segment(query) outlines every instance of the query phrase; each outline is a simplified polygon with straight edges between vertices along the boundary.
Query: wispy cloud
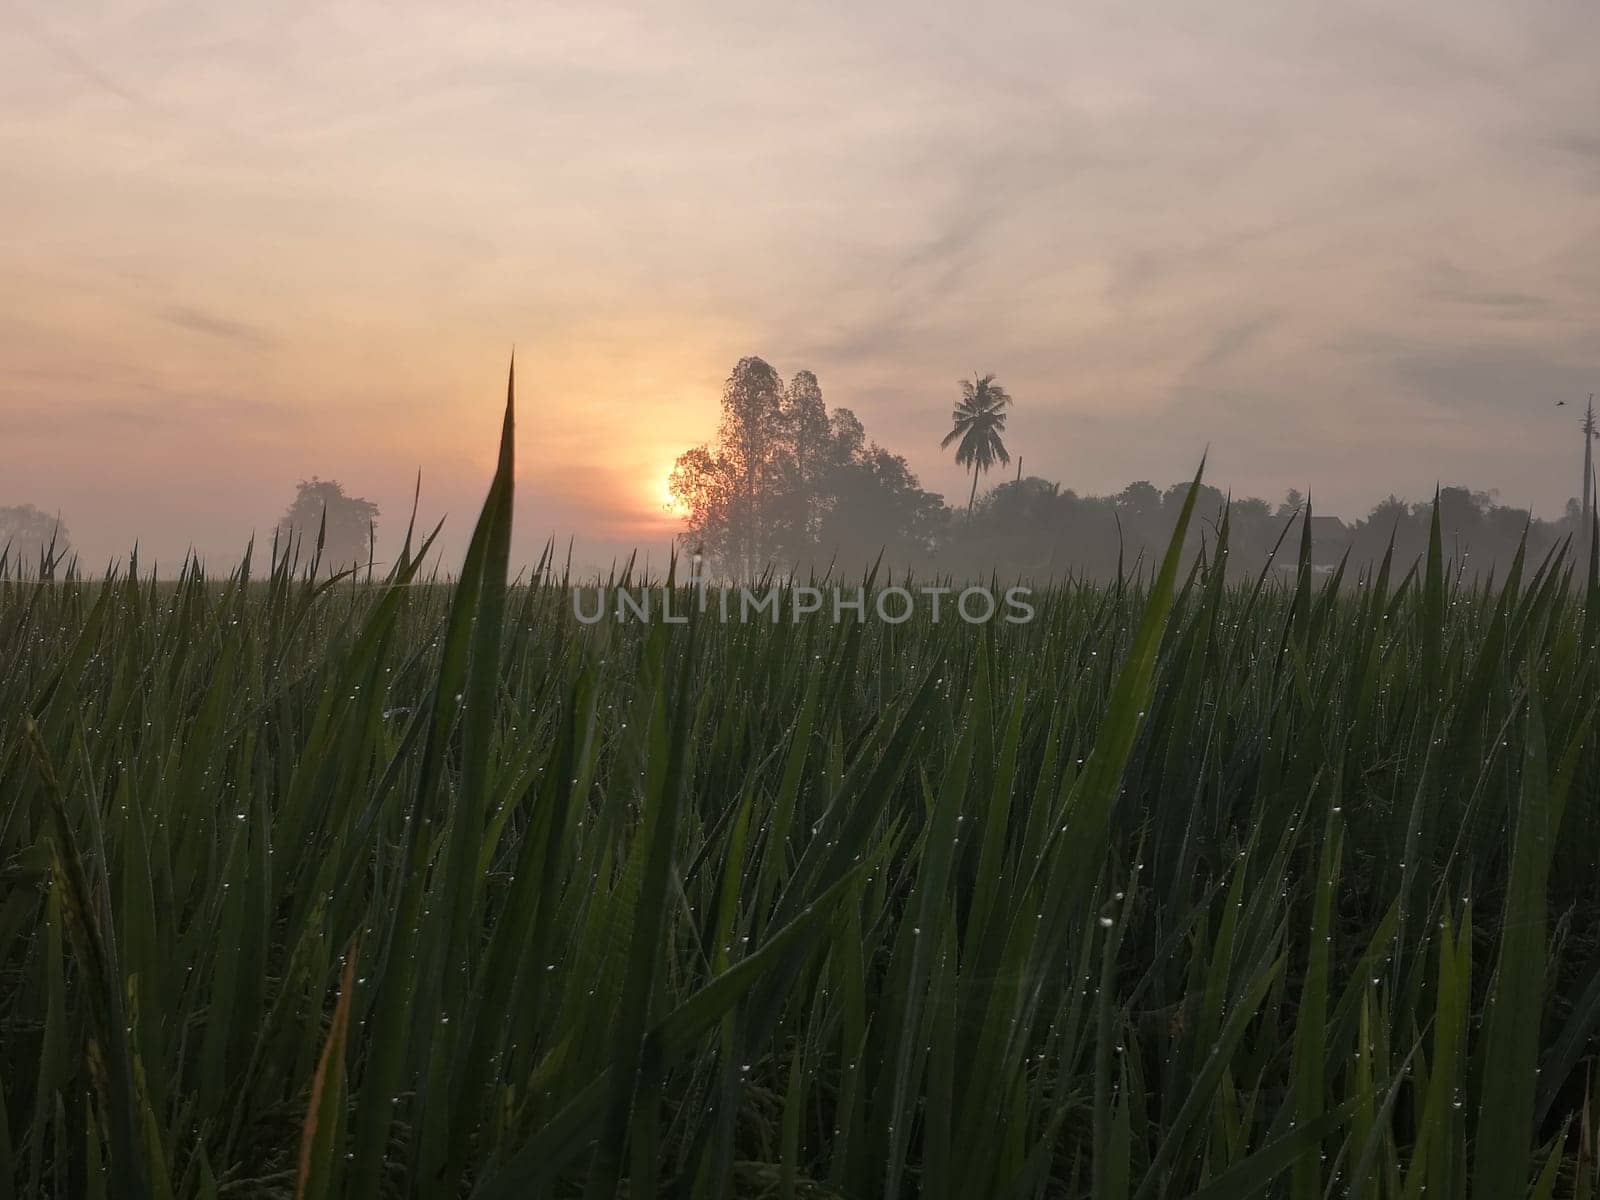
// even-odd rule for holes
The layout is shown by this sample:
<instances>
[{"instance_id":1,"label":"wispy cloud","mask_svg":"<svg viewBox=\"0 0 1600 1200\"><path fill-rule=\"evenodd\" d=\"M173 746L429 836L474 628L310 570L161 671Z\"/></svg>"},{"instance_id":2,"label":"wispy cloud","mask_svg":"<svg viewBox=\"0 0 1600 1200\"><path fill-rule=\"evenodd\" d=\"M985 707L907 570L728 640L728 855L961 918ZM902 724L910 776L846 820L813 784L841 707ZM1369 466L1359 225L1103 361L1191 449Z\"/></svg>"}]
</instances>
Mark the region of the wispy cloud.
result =
<instances>
[{"instance_id":1,"label":"wispy cloud","mask_svg":"<svg viewBox=\"0 0 1600 1200\"><path fill-rule=\"evenodd\" d=\"M256 326L195 307L179 305L162 309L160 314L163 319L186 330L256 348L266 348L274 345L274 338Z\"/></svg>"},{"instance_id":2,"label":"wispy cloud","mask_svg":"<svg viewBox=\"0 0 1600 1200\"><path fill-rule=\"evenodd\" d=\"M1009 431L1029 467L1084 492L1184 476L1209 441L1218 483L1245 494L1312 488L1327 511L1356 512L1375 496L1455 477L1556 508L1570 490L1553 398L1600 388L1600 143L1585 121L1600 108L1600 5L1578 0L1511 8L1494 0L1324 5L1003 2L982 12L935 0L754 9L718 0L654 9L618 3L557 3L521 9L352 0L256 10L179 0L0 9L0 276L18 283L0 296L0 412L26 415L27 462L0 438L0 476L114 549L156 518L181 547L192 511L143 499L175 464L236 455L245 484L217 472L217 529L271 521L285 481L329 464L402 504L415 466L468 506L491 439L496 376L507 344L524 346L538 438L529 461L529 522L602 538L658 537L658 477L673 453L712 431L720 380L739 354L763 353L787 374L804 366L935 488L960 486L937 441L959 375L994 369L1018 401Z\"/></svg>"}]
</instances>

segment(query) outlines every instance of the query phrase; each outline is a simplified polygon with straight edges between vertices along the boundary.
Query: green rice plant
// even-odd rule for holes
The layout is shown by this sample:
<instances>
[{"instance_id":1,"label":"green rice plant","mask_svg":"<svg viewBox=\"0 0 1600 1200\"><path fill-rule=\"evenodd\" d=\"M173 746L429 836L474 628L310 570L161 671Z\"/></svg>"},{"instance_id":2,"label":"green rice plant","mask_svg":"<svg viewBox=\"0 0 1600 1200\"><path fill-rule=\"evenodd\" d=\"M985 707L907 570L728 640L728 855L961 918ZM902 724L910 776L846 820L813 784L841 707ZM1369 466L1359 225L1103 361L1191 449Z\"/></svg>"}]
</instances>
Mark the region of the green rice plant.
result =
<instances>
[{"instance_id":1,"label":"green rice plant","mask_svg":"<svg viewBox=\"0 0 1600 1200\"><path fill-rule=\"evenodd\" d=\"M1348 563L1326 579L1309 570L1309 513L1283 533L1297 567L1230 584L1227 513L1186 513L1167 555L1105 587L1070 579L1037 586L1032 621L973 625L918 607L903 625L824 611L789 620L796 587L812 583L876 591L896 579L768 579L785 617L723 621L676 573L576 578L548 545L531 573L512 577L512 388L499 461L463 564L449 579L423 571L438 532L411 529L389 574L323 576L314 546L276 544L218 580L192 562L163 580L135 556L100 578L6 561L0 588L0 1196L912 1197L1594 1196L1593 1068L1600 1020L1600 772L1592 726L1600 692L1595 586L1564 547L1490 585L1446 573L1438 528L1420 562ZM668 588L686 623L575 619L576 588Z\"/></svg>"}]
</instances>

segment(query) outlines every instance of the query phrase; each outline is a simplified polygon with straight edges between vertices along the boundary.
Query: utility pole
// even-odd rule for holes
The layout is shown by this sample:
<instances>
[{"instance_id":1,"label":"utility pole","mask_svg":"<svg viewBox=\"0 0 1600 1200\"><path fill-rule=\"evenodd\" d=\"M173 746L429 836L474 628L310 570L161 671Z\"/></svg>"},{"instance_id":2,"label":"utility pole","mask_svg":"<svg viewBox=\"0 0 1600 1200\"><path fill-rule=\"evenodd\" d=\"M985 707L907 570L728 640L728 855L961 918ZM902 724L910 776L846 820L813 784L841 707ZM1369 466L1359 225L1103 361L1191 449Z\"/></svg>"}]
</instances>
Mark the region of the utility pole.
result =
<instances>
[{"instance_id":1,"label":"utility pole","mask_svg":"<svg viewBox=\"0 0 1600 1200\"><path fill-rule=\"evenodd\" d=\"M1584 525L1583 536L1587 544L1593 515L1593 506L1595 502L1592 446L1595 438L1596 426L1594 412L1594 394L1590 393L1583 425L1584 445L1582 508Z\"/></svg>"}]
</instances>

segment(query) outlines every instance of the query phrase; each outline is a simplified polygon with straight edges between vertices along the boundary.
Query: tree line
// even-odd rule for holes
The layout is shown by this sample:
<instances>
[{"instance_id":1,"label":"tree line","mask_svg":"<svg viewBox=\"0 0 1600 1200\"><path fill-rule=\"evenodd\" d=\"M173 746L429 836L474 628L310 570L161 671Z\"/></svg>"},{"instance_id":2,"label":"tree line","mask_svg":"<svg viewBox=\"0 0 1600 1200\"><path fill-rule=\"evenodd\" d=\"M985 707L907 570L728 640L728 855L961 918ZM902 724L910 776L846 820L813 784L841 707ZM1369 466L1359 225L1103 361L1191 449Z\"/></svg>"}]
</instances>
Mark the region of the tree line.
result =
<instances>
[{"instance_id":1,"label":"tree line","mask_svg":"<svg viewBox=\"0 0 1600 1200\"><path fill-rule=\"evenodd\" d=\"M749 356L738 361L725 383L717 438L679 455L668 484L684 523L683 544L702 552L715 574L745 580L770 568L857 573L881 559L895 569L960 576L1109 578L1152 560L1170 538L1189 483L1162 488L1141 479L1109 495L1083 495L1043 477L1019 475L979 494L984 475L1013 461L1004 436L1013 399L992 373L962 380L940 448L955 447L955 461L972 475L966 506L957 510L922 485L903 457L868 439L861 422L848 407L827 408L815 373L800 370L787 383L766 360ZM1391 495L1354 523L1315 515L1307 499L1292 489L1277 505L1256 497L1234 498L1203 484L1189 541L1193 553L1214 542L1225 509L1229 519L1229 570L1242 577L1297 561L1300 517L1310 516L1314 565L1329 571L1347 554L1356 565L1378 561L1393 540L1397 563L1408 563L1427 548L1433 501L1409 502ZM1493 494L1453 485L1439 489L1438 502L1446 553L1457 570L1478 576L1509 564L1526 530L1529 554L1542 555L1583 525L1577 500L1558 521L1534 519L1528 510L1501 505Z\"/></svg>"},{"instance_id":2,"label":"tree line","mask_svg":"<svg viewBox=\"0 0 1600 1200\"><path fill-rule=\"evenodd\" d=\"M1057 482L1021 474L979 493L985 476L1013 461L1004 437L1013 399L992 373L961 380L940 445L972 476L964 507L951 507L941 495L925 490L904 457L869 439L860 419L847 407L828 408L816 374L801 369L787 381L761 357L740 358L725 382L716 437L679 455L668 484L683 521L682 544L703 554L711 572L727 580L751 580L769 569L858 574L880 560L896 571L971 577L1108 579L1153 559L1169 540L1189 484L1160 487L1141 479L1110 495L1081 495ZM1508 566L1526 531L1529 554L1542 556L1583 529L1582 505L1574 498L1558 520L1536 519L1525 509L1501 505L1493 494L1452 485L1439 490L1438 503L1446 554L1462 573L1480 575ZM275 530L275 541L326 571L362 568L375 557L378 506L329 479L302 480ZM1188 542L1193 553L1214 542L1224 509L1229 517L1229 570L1242 577L1295 561L1299 534L1288 530L1310 503L1293 490L1277 505L1255 497L1236 499L1203 484ZM1391 495L1354 523L1312 515L1313 560L1318 570L1329 571L1346 553L1355 564L1375 562L1393 541L1397 562L1408 563L1427 550L1433 501L1413 502ZM0 508L0 566L4 573L50 575L71 553L70 537L60 517L21 503Z\"/></svg>"}]
</instances>

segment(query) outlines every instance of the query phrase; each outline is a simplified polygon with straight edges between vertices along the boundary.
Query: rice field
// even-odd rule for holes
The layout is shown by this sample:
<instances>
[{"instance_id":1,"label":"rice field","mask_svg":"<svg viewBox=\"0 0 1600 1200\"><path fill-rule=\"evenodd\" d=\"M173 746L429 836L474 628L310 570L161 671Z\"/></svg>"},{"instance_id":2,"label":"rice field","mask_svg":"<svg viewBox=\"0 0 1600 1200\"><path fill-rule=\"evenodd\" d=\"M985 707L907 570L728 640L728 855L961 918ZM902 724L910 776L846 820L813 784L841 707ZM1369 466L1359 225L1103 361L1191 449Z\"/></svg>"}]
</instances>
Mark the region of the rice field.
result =
<instances>
[{"instance_id":1,"label":"rice field","mask_svg":"<svg viewBox=\"0 0 1600 1200\"><path fill-rule=\"evenodd\" d=\"M1464 583L1434 539L1421 561L1350 565L1332 578L1264 569L1256 584L1228 583L1225 516L1216 513L1198 560L1172 552L1110 586L1063 583L1035 592L1029 623L871 620L579 622L558 563L508 584L513 466L508 439L465 560L450 582L419 578L425 531L386 578L320 578L282 547L224 580L153 581L131 562L112 578L38 580L6 567L0 618L0 1196L297 1197L1249 1197L1592 1197L1597 1190L1591 1086L1600 1013L1600 841L1594 725L1600 590L1582 552L1521 562L1494 584Z\"/></svg>"}]
</instances>

